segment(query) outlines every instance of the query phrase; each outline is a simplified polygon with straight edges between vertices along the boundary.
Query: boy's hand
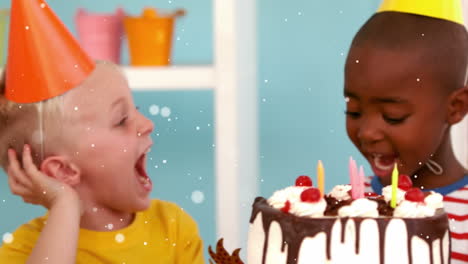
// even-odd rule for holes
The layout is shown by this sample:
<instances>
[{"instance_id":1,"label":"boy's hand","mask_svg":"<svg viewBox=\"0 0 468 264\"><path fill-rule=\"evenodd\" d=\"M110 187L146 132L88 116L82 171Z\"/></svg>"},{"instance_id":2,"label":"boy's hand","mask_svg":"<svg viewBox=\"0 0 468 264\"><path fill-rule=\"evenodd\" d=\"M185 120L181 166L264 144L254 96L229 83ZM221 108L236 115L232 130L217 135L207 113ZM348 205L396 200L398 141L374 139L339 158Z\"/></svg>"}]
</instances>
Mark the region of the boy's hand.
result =
<instances>
[{"instance_id":1,"label":"boy's hand","mask_svg":"<svg viewBox=\"0 0 468 264\"><path fill-rule=\"evenodd\" d=\"M13 194L22 197L25 202L43 206L50 210L55 205L62 202L68 203L72 206L77 206L81 215L83 212L78 195L72 187L44 174L38 170L32 159L30 147L25 144L22 157L23 168L22 169L16 157L16 152L12 149L8 149L9 164L7 169L9 186Z\"/></svg>"}]
</instances>

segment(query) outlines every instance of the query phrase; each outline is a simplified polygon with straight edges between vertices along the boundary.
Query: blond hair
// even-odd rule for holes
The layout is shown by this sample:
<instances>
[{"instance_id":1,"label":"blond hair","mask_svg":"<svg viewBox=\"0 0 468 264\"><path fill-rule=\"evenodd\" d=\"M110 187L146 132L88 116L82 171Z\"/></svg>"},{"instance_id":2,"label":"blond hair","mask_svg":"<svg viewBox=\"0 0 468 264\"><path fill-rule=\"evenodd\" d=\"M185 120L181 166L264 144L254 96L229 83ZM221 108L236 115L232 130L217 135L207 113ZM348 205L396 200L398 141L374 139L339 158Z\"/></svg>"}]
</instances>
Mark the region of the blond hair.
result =
<instances>
[{"instance_id":1,"label":"blond hair","mask_svg":"<svg viewBox=\"0 0 468 264\"><path fill-rule=\"evenodd\" d=\"M57 96L51 99L41 102L24 104L17 103L10 101L5 98L5 91L7 88L5 84L5 70L0 80L0 166L5 170L8 164L7 150L12 147L21 158L21 156L24 144L29 144L31 147L35 164L39 166L45 157L53 153L53 145L61 143L56 141L60 133L60 128L63 124L64 119L63 110L63 95ZM53 139L55 144L50 144Z\"/></svg>"}]
</instances>

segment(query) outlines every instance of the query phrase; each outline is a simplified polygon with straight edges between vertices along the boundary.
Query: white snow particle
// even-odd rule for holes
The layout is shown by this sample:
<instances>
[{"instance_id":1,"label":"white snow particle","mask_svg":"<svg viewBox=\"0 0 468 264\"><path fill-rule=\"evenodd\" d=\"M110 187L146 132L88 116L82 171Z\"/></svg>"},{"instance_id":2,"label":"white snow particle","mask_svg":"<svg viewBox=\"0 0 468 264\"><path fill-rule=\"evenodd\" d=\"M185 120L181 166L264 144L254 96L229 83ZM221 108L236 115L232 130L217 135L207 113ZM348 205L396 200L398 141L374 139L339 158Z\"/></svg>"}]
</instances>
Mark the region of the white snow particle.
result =
<instances>
[{"instance_id":1,"label":"white snow particle","mask_svg":"<svg viewBox=\"0 0 468 264\"><path fill-rule=\"evenodd\" d=\"M31 28L29 26L25 26L25 29L28 30Z\"/></svg>"},{"instance_id":2,"label":"white snow particle","mask_svg":"<svg viewBox=\"0 0 468 264\"><path fill-rule=\"evenodd\" d=\"M165 160L161 161L165 164L167 163L167 160Z\"/></svg>"},{"instance_id":3,"label":"white snow particle","mask_svg":"<svg viewBox=\"0 0 468 264\"><path fill-rule=\"evenodd\" d=\"M114 227L112 223L109 223L107 226L108 231L109 230L112 230Z\"/></svg>"},{"instance_id":4,"label":"white snow particle","mask_svg":"<svg viewBox=\"0 0 468 264\"><path fill-rule=\"evenodd\" d=\"M123 243L125 239L125 236L123 234L119 233L117 235L116 233L115 239L117 243Z\"/></svg>"},{"instance_id":5,"label":"white snow particle","mask_svg":"<svg viewBox=\"0 0 468 264\"><path fill-rule=\"evenodd\" d=\"M153 105L155 104L151 105L149 108L149 111L151 115L156 115L158 114L160 110L158 105Z\"/></svg>"},{"instance_id":6,"label":"white snow particle","mask_svg":"<svg viewBox=\"0 0 468 264\"><path fill-rule=\"evenodd\" d=\"M161 116L164 117L169 117L171 113L171 109L168 107L162 107L161 110Z\"/></svg>"},{"instance_id":7,"label":"white snow particle","mask_svg":"<svg viewBox=\"0 0 468 264\"><path fill-rule=\"evenodd\" d=\"M3 241L5 244L9 244L13 242L14 238L12 234L8 232L4 234L3 237Z\"/></svg>"},{"instance_id":8,"label":"white snow particle","mask_svg":"<svg viewBox=\"0 0 468 264\"><path fill-rule=\"evenodd\" d=\"M41 3L40 6L41 8L45 8L46 4L45 6L45 3Z\"/></svg>"},{"instance_id":9,"label":"white snow particle","mask_svg":"<svg viewBox=\"0 0 468 264\"><path fill-rule=\"evenodd\" d=\"M197 125L196 130L200 130L200 127L198 126Z\"/></svg>"},{"instance_id":10,"label":"white snow particle","mask_svg":"<svg viewBox=\"0 0 468 264\"><path fill-rule=\"evenodd\" d=\"M91 144L91 148L92 146L94 149L95 145L96 144Z\"/></svg>"},{"instance_id":11,"label":"white snow particle","mask_svg":"<svg viewBox=\"0 0 468 264\"><path fill-rule=\"evenodd\" d=\"M196 204L201 204L204 200L204 193L198 190L196 190L192 192L191 197L192 202Z\"/></svg>"},{"instance_id":12,"label":"white snow particle","mask_svg":"<svg viewBox=\"0 0 468 264\"><path fill-rule=\"evenodd\" d=\"M359 60L356 60L356 63L359 63Z\"/></svg>"},{"instance_id":13,"label":"white snow particle","mask_svg":"<svg viewBox=\"0 0 468 264\"><path fill-rule=\"evenodd\" d=\"M146 246L148 243L145 241L143 244Z\"/></svg>"},{"instance_id":14,"label":"white snow particle","mask_svg":"<svg viewBox=\"0 0 468 264\"><path fill-rule=\"evenodd\" d=\"M98 208L94 207L92 209L93 212L97 212L98 210Z\"/></svg>"}]
</instances>

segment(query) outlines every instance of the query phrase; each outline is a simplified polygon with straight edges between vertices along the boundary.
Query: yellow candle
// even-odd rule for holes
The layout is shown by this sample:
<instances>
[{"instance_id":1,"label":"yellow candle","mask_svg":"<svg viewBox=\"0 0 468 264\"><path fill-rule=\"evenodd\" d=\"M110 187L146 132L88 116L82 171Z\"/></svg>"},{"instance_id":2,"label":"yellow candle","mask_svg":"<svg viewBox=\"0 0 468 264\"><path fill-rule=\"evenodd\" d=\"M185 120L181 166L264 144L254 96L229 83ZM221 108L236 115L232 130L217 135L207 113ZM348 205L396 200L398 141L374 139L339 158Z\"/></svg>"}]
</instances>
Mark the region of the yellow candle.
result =
<instances>
[{"instance_id":1,"label":"yellow candle","mask_svg":"<svg viewBox=\"0 0 468 264\"><path fill-rule=\"evenodd\" d=\"M324 176L325 178L324 172L324 168L322 162L319 160L317 168L317 182L318 188L322 196L324 195Z\"/></svg>"},{"instance_id":2,"label":"yellow candle","mask_svg":"<svg viewBox=\"0 0 468 264\"><path fill-rule=\"evenodd\" d=\"M399 174L397 166L397 164L395 164L392 174L392 193L390 206L393 208L397 207L396 206L397 195L398 183Z\"/></svg>"}]
</instances>

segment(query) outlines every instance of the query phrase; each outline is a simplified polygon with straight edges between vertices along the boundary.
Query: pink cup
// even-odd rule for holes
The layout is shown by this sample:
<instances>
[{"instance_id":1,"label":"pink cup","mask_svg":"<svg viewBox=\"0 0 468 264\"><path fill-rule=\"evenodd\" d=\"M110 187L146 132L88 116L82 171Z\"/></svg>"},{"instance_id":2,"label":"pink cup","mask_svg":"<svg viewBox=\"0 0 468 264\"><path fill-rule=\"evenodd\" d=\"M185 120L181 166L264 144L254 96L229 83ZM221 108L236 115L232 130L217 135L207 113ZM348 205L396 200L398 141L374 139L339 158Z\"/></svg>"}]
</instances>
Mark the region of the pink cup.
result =
<instances>
[{"instance_id":1,"label":"pink cup","mask_svg":"<svg viewBox=\"0 0 468 264\"><path fill-rule=\"evenodd\" d=\"M119 7L114 14L94 14L90 13L85 10L80 8L77 12L75 17L75 21L77 28L78 38L82 47L93 59L111 61L117 64L120 64L120 57L123 32L123 25L124 11Z\"/></svg>"}]
</instances>

